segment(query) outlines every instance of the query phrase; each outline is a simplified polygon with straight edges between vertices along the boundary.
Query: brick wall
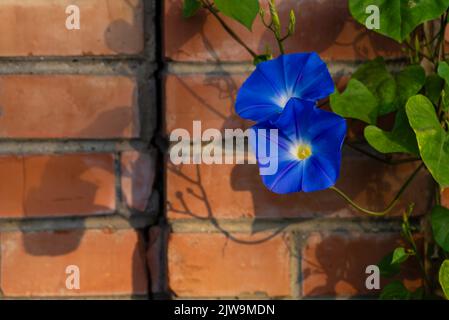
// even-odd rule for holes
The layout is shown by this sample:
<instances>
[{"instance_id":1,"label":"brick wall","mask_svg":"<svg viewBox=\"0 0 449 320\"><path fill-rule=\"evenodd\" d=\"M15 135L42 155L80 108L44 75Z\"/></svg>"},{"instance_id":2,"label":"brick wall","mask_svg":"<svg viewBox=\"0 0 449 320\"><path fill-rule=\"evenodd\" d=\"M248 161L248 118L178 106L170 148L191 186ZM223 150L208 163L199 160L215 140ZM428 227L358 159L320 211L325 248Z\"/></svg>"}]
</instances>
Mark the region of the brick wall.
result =
<instances>
[{"instance_id":1,"label":"brick wall","mask_svg":"<svg viewBox=\"0 0 449 320\"><path fill-rule=\"evenodd\" d=\"M58 297L151 298L181 297L274 298L346 297L377 294L364 288L365 266L375 263L398 243L399 220L395 217L377 220L358 214L330 192L281 196L273 195L263 187L255 165L173 165L167 158L167 137L173 129L182 128L192 132L192 120L202 120L202 129L247 128L250 124L241 120L233 111L236 91L252 69L250 58L220 27L212 17L202 14L189 20L182 19L180 0L2 0L0 6L0 101L0 298ZM341 86L360 61L379 55L389 58L393 66L402 55L392 42L368 32L350 19L344 0L284 0L278 2L284 18L292 7L298 13L298 32L287 44L288 51L317 51L328 63L335 79ZM373 208L387 204L403 180L415 169L409 164L394 166L384 165L345 149L340 186L361 204ZM396 213L419 192L415 213L418 217L428 210L430 200L429 177L423 173L408 190ZM253 49L261 50L271 38L257 21L252 34L231 22ZM79 6L81 13L81 30L65 29L66 7L72 4ZM80 271L80 289L68 289L66 267L77 265ZM421 280L411 265L405 276L410 287L416 287Z\"/></svg>"},{"instance_id":2,"label":"brick wall","mask_svg":"<svg viewBox=\"0 0 449 320\"><path fill-rule=\"evenodd\" d=\"M159 193L156 188L158 152L150 143L157 128L156 80L153 74L156 69L155 5L153 1L135 0L7 0L0 3L0 84L0 298L59 297L149 297L151 278L148 233L159 212ZM66 29L66 7L77 4L81 13L81 30ZM66 267L76 265L80 272L80 289L66 287Z\"/></svg>"},{"instance_id":3,"label":"brick wall","mask_svg":"<svg viewBox=\"0 0 449 320\"><path fill-rule=\"evenodd\" d=\"M161 290L175 297L280 298L354 297L380 294L378 290L368 291L365 287L365 267L376 263L399 243L398 234L401 210L420 193L414 214L419 217L428 210L430 201L430 179L424 172L413 184L391 218L375 219L360 214L353 210L329 190L312 194L274 195L262 185L256 165L174 165L167 159L166 184L166 209L167 225L154 231L166 242L158 244L167 254L160 267ZM251 124L239 118L234 111L235 96L239 87L252 69L250 56L224 32L213 16L203 13L188 20L183 19L181 13L181 0L165 0L163 30L164 50L163 97L166 135L176 128L183 128L192 133L192 121L200 119L203 131L209 128L225 129L246 128ZM401 52L393 42L369 32L350 18L345 0L283 0L278 3L284 22L290 9L299 12L297 33L285 46L289 52L316 51L327 61L336 82L341 86L361 61L380 55L387 58L393 68L400 62ZM379 209L389 203L402 183L416 166L408 164L390 167L345 148L341 177L337 184L359 203L370 208ZM227 20L242 36L244 41L253 49L262 52L266 43L272 43L271 36L257 19L252 34L239 25ZM422 282L412 264L404 275L408 287L415 288ZM360 124L354 122L351 126L353 134L360 132Z\"/></svg>"}]
</instances>

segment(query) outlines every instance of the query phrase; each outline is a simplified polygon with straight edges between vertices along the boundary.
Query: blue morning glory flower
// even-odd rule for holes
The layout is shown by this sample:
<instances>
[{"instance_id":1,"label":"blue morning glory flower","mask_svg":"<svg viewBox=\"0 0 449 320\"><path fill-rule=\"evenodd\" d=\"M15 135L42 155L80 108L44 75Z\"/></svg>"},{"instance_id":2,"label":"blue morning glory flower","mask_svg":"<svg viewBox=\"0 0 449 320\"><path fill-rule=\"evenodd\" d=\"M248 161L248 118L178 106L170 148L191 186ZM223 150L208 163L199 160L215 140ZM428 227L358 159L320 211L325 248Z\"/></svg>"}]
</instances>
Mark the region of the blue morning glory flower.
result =
<instances>
[{"instance_id":1,"label":"blue morning glory flower","mask_svg":"<svg viewBox=\"0 0 449 320\"><path fill-rule=\"evenodd\" d=\"M282 55L276 59L264 62L257 65L256 69L244 83L238 93L236 103L236 111L242 118L258 122L266 120L281 113L290 99L293 98L314 102L327 97L334 92L334 84L326 65L316 53L299 53L295 54Z\"/></svg>"},{"instance_id":2,"label":"blue morning glory flower","mask_svg":"<svg viewBox=\"0 0 449 320\"><path fill-rule=\"evenodd\" d=\"M294 99L289 100L282 114L275 120L270 120L257 124L251 128L250 142L259 164L263 183L273 192L283 194L303 191L310 192L326 189L334 185L339 175L342 145L346 134L346 123L345 119L334 113L318 109L314 102ZM276 161L277 165L276 173L269 175L262 175L262 166ZM270 129L277 129L277 139L269 134ZM277 147L277 153L270 149L269 145L273 145L274 140Z\"/></svg>"}]
</instances>

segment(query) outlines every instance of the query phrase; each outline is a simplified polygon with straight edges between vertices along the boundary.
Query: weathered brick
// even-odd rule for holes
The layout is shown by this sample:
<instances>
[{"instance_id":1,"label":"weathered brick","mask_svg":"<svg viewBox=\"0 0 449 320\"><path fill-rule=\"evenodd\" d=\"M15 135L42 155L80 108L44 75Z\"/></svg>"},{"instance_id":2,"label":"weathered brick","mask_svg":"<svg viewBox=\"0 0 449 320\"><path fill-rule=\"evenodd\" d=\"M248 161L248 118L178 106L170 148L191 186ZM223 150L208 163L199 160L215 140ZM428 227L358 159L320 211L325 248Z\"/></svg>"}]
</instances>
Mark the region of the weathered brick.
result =
<instances>
[{"instance_id":1,"label":"weathered brick","mask_svg":"<svg viewBox=\"0 0 449 320\"><path fill-rule=\"evenodd\" d=\"M129 151L121 153L121 177L122 193L125 201L129 207L143 212L147 207L148 201L152 193L155 176L155 154L142 153L137 151Z\"/></svg>"},{"instance_id":2,"label":"weathered brick","mask_svg":"<svg viewBox=\"0 0 449 320\"><path fill-rule=\"evenodd\" d=\"M251 295L258 294L273 297L290 295L289 262L288 238L279 236L267 241L257 242L257 240L266 237L265 233L252 236L234 234L235 237L245 241L255 241L251 244L243 244L228 238L222 234L196 234L192 233L170 235L168 247L168 267L169 289L178 297L227 297Z\"/></svg>"},{"instance_id":3,"label":"weathered brick","mask_svg":"<svg viewBox=\"0 0 449 320\"><path fill-rule=\"evenodd\" d=\"M139 133L137 94L137 87L135 78L120 76L66 75L1 75L0 80L0 105L1 109L0 122L0 137L5 138L30 138L34 139L41 138L123 138L137 137Z\"/></svg>"},{"instance_id":4,"label":"weathered brick","mask_svg":"<svg viewBox=\"0 0 449 320\"><path fill-rule=\"evenodd\" d=\"M166 76L165 82L165 109L166 107L165 126L168 134L178 128L186 129L192 135L193 121L201 121L202 130L213 128L218 129L224 132L224 129L232 129L248 127L249 123L240 118L235 112L234 105L237 92L247 75L221 75L213 74L173 75Z\"/></svg>"},{"instance_id":5,"label":"weathered brick","mask_svg":"<svg viewBox=\"0 0 449 320\"><path fill-rule=\"evenodd\" d=\"M337 217L367 216L356 211L334 193L328 190L312 193L298 193L287 195L279 195L271 192L262 184L257 165L243 164L231 165L205 164L197 165L193 164L176 166L169 162L167 176L167 214L170 219L188 219L193 217L208 218L251 218L314 217L318 216ZM373 210L381 210L386 207L415 168L415 164L403 164L395 166L381 164L375 160L361 156L351 155L350 150L345 150L340 175L337 186L348 194L356 203ZM391 213L396 215L401 214L410 202L415 203L415 214L422 214L428 211L431 181L428 174L423 170L412 183L401 199L399 204Z\"/></svg>"},{"instance_id":6,"label":"weathered brick","mask_svg":"<svg viewBox=\"0 0 449 320\"><path fill-rule=\"evenodd\" d=\"M326 233L313 233L306 238L301 252L302 286L302 292L305 297L318 296L350 296L374 294L379 294L381 290L368 290L365 285L367 276L366 271L367 266L379 263L383 257L399 246L404 246L397 233ZM402 279L407 287L411 290L415 290L422 285L421 276L418 263L411 258L403 267ZM389 280L381 278L381 289Z\"/></svg>"},{"instance_id":7,"label":"weathered brick","mask_svg":"<svg viewBox=\"0 0 449 320\"><path fill-rule=\"evenodd\" d=\"M369 31L363 26L355 22L350 16L346 0L326 0L317 2L316 0L284 0L278 1L281 20L285 26L288 22L288 13L292 8L297 14L297 33L285 43L287 52L317 51L324 59L335 60L360 60L374 57L379 55L391 58L401 56L400 48L393 41ZM186 20L182 16L182 0L165 0L164 38L165 42L165 55L167 59L181 61L241 61L248 60L252 57L227 34L213 16L203 12L192 18ZM268 42L272 48L277 48L274 42L272 34L264 27L258 17L253 27L252 33L239 24L225 17L224 19L250 47L260 53L265 53L265 46Z\"/></svg>"},{"instance_id":8,"label":"weathered brick","mask_svg":"<svg viewBox=\"0 0 449 320\"><path fill-rule=\"evenodd\" d=\"M0 29L5 31L0 40L0 56L66 56L136 54L142 52L144 46L143 17L143 0L64 0L57 1L39 0L3 0L0 6ZM68 16L65 9L70 5L77 5L80 10L80 30L67 30L66 25L66 20Z\"/></svg>"},{"instance_id":9,"label":"weathered brick","mask_svg":"<svg viewBox=\"0 0 449 320\"><path fill-rule=\"evenodd\" d=\"M63 155L38 155L16 156L0 156L0 217L12 217L17 218L34 217L67 216L112 213L115 208L115 180L113 156L109 154L67 154Z\"/></svg>"},{"instance_id":10,"label":"weathered brick","mask_svg":"<svg viewBox=\"0 0 449 320\"><path fill-rule=\"evenodd\" d=\"M147 281L145 269L145 261L142 241L137 233L133 230L75 230L73 231L64 231L29 233L12 232L0 234L1 254L1 272L0 283L3 294L7 297L39 297L62 296L95 296L130 295L147 294ZM79 267L80 275L80 289L69 290L66 286L66 268L70 265L75 265Z\"/></svg>"}]
</instances>

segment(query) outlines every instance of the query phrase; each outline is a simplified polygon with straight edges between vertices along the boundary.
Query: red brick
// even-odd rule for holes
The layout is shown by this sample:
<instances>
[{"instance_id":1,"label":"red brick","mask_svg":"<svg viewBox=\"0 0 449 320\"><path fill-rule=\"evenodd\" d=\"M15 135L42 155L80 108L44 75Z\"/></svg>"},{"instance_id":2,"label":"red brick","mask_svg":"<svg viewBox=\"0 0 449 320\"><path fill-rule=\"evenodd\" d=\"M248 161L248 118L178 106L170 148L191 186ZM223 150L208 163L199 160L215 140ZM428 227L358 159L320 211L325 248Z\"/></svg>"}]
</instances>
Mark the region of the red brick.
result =
<instances>
[{"instance_id":1,"label":"red brick","mask_svg":"<svg viewBox=\"0 0 449 320\"><path fill-rule=\"evenodd\" d=\"M168 272L170 290L178 297L228 297L261 294L273 297L290 295L290 291L289 268L290 270L288 240L284 237L276 237L270 240L251 244L242 244L232 240L221 234L195 234L191 233L181 234L170 234L168 249ZM233 234L238 238L245 241L255 241L268 235L262 233L255 236Z\"/></svg>"},{"instance_id":2,"label":"red brick","mask_svg":"<svg viewBox=\"0 0 449 320\"><path fill-rule=\"evenodd\" d=\"M68 216L112 213L115 208L115 181L113 156L109 154L69 154L64 155L56 155L4 156L0 157L0 217L22 217Z\"/></svg>"},{"instance_id":3,"label":"red brick","mask_svg":"<svg viewBox=\"0 0 449 320\"><path fill-rule=\"evenodd\" d=\"M449 188L445 188L441 193L441 204L447 208L449 208Z\"/></svg>"},{"instance_id":4,"label":"red brick","mask_svg":"<svg viewBox=\"0 0 449 320\"><path fill-rule=\"evenodd\" d=\"M357 212L330 190L311 193L299 193L287 195L278 195L271 192L264 186L259 175L257 165L233 165L217 164L185 165L175 166L169 162L167 176L167 212L169 219L188 219L194 217L223 219L228 218L244 218L315 217L319 216L338 217L367 216ZM359 204L373 210L380 210L386 207L415 168L414 164L404 164L396 166L385 165L371 159L361 156L347 156L343 158L340 178L337 185ZM415 203L415 214L422 214L427 212L431 191L431 180L426 172L421 171L404 195L398 206L392 213L398 215L411 202ZM198 175L202 181L198 181Z\"/></svg>"},{"instance_id":5,"label":"red brick","mask_svg":"<svg viewBox=\"0 0 449 320\"><path fill-rule=\"evenodd\" d=\"M129 207L143 212L147 207L148 201L152 193L155 176L155 161L154 154L143 153L136 151L130 151L126 152L123 152L121 156L121 181L123 197Z\"/></svg>"},{"instance_id":6,"label":"red brick","mask_svg":"<svg viewBox=\"0 0 449 320\"><path fill-rule=\"evenodd\" d=\"M1 109L0 122L0 137L5 138L100 138L129 138L138 136L139 130L136 79L123 76L62 75L2 75L0 79L0 105Z\"/></svg>"},{"instance_id":7,"label":"red brick","mask_svg":"<svg viewBox=\"0 0 449 320\"><path fill-rule=\"evenodd\" d=\"M0 6L0 30L6 30L0 40L0 56L64 56L95 55L138 54L143 50L144 43L143 30L143 0L61 0L57 1L37 0L16 1L12 0L3 0ZM80 10L80 30L67 30L66 25L66 20L68 16L65 12L68 5L77 5Z\"/></svg>"},{"instance_id":8,"label":"red brick","mask_svg":"<svg viewBox=\"0 0 449 320\"><path fill-rule=\"evenodd\" d=\"M235 112L234 107L235 99L237 91L248 75L207 75L197 74L195 75L168 75L165 80L165 94L166 122L165 126L168 133L178 128L186 129L192 134L192 129L193 121L201 121L202 129L216 128L224 132L224 129L231 129L247 127L249 123L240 118Z\"/></svg>"},{"instance_id":9,"label":"red brick","mask_svg":"<svg viewBox=\"0 0 449 320\"><path fill-rule=\"evenodd\" d=\"M6 297L87 296L146 294L147 288L144 254L142 250L142 241L134 230L80 230L74 231L28 233L13 232L1 234L1 289ZM79 266L80 274L80 290L67 290L66 285L66 268L69 264Z\"/></svg>"},{"instance_id":10,"label":"red brick","mask_svg":"<svg viewBox=\"0 0 449 320\"><path fill-rule=\"evenodd\" d=\"M383 257L399 246L404 246L398 234L352 233L313 233L306 238L301 254L302 280L302 294L307 297L316 296L351 296L373 294L379 294L381 290L366 290L365 281L368 276L365 272L367 266L379 263ZM414 290L422 285L418 263L411 258L403 267L403 281L409 289ZM387 279L381 279L381 289L388 283Z\"/></svg>"},{"instance_id":11,"label":"red brick","mask_svg":"<svg viewBox=\"0 0 449 320\"><path fill-rule=\"evenodd\" d=\"M324 59L335 60L360 60L378 56L397 57L401 55L399 48L393 41L372 32L368 32L365 27L355 22L350 16L346 0L326 0L318 2L314 0L284 0L278 1L281 19L285 26L288 22L288 13L292 8L297 14L297 34L286 42L286 52L317 51ZM188 19L182 18L182 0L165 0L164 38L165 42L165 55L167 59L182 61L241 61L248 60L252 57L230 37L226 33L214 17L203 12L195 17ZM258 17L255 22L252 33L237 23L224 18L251 48L259 53L264 53L266 43L270 44L272 48L276 48L272 34L265 29Z\"/></svg>"}]
</instances>

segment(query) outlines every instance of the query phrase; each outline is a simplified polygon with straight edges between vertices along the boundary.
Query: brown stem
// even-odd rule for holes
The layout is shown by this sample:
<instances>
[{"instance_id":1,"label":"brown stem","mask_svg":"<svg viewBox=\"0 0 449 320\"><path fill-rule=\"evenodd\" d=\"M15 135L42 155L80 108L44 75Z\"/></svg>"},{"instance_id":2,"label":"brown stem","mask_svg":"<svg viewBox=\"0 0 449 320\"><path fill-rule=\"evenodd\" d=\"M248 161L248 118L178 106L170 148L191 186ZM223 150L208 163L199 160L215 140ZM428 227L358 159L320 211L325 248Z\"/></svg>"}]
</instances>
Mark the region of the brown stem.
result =
<instances>
[{"instance_id":1,"label":"brown stem","mask_svg":"<svg viewBox=\"0 0 449 320\"><path fill-rule=\"evenodd\" d=\"M257 55L252 49L248 47L242 39L233 31L220 16L214 8L212 4L207 0L201 0L201 1L203 5L207 10L213 14L213 15L219 22L228 34L243 47L250 53L253 58L257 58Z\"/></svg>"}]
</instances>

